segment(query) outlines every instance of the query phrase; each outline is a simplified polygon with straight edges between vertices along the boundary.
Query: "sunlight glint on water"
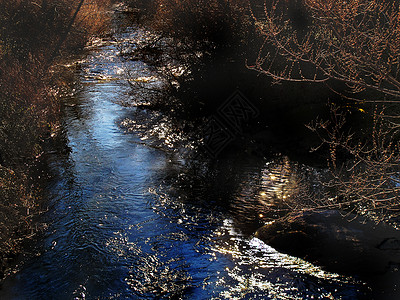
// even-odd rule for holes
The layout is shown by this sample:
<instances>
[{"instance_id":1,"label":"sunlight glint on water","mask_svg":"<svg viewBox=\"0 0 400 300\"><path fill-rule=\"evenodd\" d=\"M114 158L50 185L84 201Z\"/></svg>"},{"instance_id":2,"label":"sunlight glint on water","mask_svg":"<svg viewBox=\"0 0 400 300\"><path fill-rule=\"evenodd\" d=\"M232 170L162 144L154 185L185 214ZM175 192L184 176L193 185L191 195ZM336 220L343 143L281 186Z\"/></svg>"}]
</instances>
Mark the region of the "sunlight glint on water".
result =
<instances>
[{"instance_id":1,"label":"sunlight glint on water","mask_svg":"<svg viewBox=\"0 0 400 300\"><path fill-rule=\"evenodd\" d=\"M49 211L43 218L50 225L37 244L38 254L29 258L17 273L9 278L0 292L0 299L138 299L180 297L187 299L226 299L267 298L290 299L356 297L362 286L352 279L325 272L319 268L299 259L280 253L252 236L255 230L266 222L260 215L278 200L289 198L296 194L301 168L286 158L268 161L264 159L245 157L214 164L207 161L192 165L172 150L185 144L185 137L173 132L173 125L160 113L139 111L133 107L123 107L120 103L136 103L125 79L135 78L143 82L155 76L144 62L124 60L119 54L126 47L136 47L146 35L142 30L131 29L111 41L97 40L86 60L82 62L75 92L65 97L65 132L70 154L66 157L58 153L48 158L56 176L49 184Z\"/></svg>"}]
</instances>

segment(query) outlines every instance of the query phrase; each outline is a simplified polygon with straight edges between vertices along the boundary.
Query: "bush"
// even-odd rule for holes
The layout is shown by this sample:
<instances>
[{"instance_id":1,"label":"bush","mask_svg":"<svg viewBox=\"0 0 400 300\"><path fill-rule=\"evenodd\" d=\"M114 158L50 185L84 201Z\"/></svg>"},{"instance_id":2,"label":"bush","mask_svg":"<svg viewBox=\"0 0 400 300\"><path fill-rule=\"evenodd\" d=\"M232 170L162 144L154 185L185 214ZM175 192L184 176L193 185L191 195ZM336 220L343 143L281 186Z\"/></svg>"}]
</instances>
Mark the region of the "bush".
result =
<instances>
[{"instance_id":1,"label":"bush","mask_svg":"<svg viewBox=\"0 0 400 300\"><path fill-rule=\"evenodd\" d=\"M0 62L1 68L4 72L0 78L0 84L2 88L2 93L0 96L0 152L2 164L9 167L16 168L22 166L26 162L40 155L42 139L49 135L51 128L56 127L58 119L59 105L55 97L50 94L45 84L40 77L43 73L43 68L39 61L32 58L23 65L16 60L12 62L11 60Z\"/></svg>"},{"instance_id":2,"label":"bush","mask_svg":"<svg viewBox=\"0 0 400 300\"><path fill-rule=\"evenodd\" d=\"M258 57L249 68L268 76L277 83L286 82L301 84L309 83L315 86L322 84L340 96L350 106L354 107L370 121L368 124L356 125L357 130L349 130L349 116L336 107L331 109L332 119L327 121L319 121L310 128L320 136L330 153L329 167L333 178L327 183L333 194L313 202L313 207L344 208L382 220L387 220L399 215L399 205L400 193L398 181L400 144L399 143L398 105L400 101L400 11L398 1L387 2L379 0L352 0L348 1L318 0L275 1L265 0L261 13L254 12L257 27L264 40L263 46L258 50ZM385 109L384 105L391 107Z\"/></svg>"}]
</instances>

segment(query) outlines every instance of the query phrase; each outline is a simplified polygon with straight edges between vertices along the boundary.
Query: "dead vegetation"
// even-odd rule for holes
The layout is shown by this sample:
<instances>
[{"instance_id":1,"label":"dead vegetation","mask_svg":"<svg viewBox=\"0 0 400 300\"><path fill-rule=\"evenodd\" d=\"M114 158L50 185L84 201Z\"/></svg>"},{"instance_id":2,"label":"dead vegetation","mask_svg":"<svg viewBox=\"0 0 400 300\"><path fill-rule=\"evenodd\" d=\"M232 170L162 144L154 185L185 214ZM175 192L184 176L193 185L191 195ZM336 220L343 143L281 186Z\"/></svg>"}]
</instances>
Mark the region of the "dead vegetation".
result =
<instances>
[{"instance_id":1,"label":"dead vegetation","mask_svg":"<svg viewBox=\"0 0 400 300\"><path fill-rule=\"evenodd\" d=\"M247 63L249 68L272 78L275 84L286 82L320 84L333 91L343 99L347 106L355 107L370 120L370 126L350 128L349 115L343 106L331 106L331 120L317 120L308 127L320 136L323 146L331 153L328 163L333 179L325 183L332 193L317 201L310 207L321 207L342 209L370 215L379 221L393 219L399 214L399 158L398 106L400 91L400 13L398 1L360 0L339 1L299 0L294 1L274 0L263 1L262 12L253 13L257 27L264 40L255 61Z\"/></svg>"},{"instance_id":2,"label":"dead vegetation","mask_svg":"<svg viewBox=\"0 0 400 300\"><path fill-rule=\"evenodd\" d=\"M83 48L89 37L95 34L101 34L108 25L110 17L107 13L111 0L72 1L58 0L54 1L0 0L0 170L0 280L7 265L7 260L19 253L21 242L25 236L31 235L33 230L32 217L37 212L39 192L35 182L28 176L35 161L39 159L43 152L43 145L55 135L59 124L60 108L57 96L57 88L56 84L59 80L48 70L57 59Z\"/></svg>"}]
</instances>

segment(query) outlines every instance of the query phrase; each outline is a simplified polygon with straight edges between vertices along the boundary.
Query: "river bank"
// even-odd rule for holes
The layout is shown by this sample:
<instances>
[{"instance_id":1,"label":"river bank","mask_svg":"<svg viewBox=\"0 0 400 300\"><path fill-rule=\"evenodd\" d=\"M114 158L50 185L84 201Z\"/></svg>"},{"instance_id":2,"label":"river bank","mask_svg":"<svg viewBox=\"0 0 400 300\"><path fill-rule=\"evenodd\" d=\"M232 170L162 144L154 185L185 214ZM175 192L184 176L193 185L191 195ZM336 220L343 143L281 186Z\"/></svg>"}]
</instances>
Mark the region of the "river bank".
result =
<instances>
[{"instance_id":1,"label":"river bank","mask_svg":"<svg viewBox=\"0 0 400 300\"><path fill-rule=\"evenodd\" d=\"M324 271L301 260L280 253L251 236L265 221L260 215L270 200L295 192L300 169L307 172L307 168L279 156L266 158L248 155L240 155L215 161L209 158L192 164L173 147L163 146L165 141L180 144L180 138L168 130L174 126L156 112L125 105L134 100L128 80L148 78L154 75L152 67L144 62L121 59L121 44L139 44L147 33L141 28L131 27L109 38L94 42L87 57L81 59L74 78L74 84L64 98L64 132L69 150L68 155L57 153L49 154L48 159L55 174L61 174L48 182L49 210L43 217L48 226L35 245L36 255L29 257L14 275L8 277L0 291L0 297L6 299L31 298L165 298L208 299L212 297L226 299L251 297L268 298L276 296L298 299L320 295L353 296L362 295L365 291L362 284L355 279ZM136 122L135 130L126 131L121 125L126 119Z\"/></svg>"},{"instance_id":2,"label":"river bank","mask_svg":"<svg viewBox=\"0 0 400 300\"><path fill-rule=\"evenodd\" d=\"M75 5L62 0L37 3L30 1L3 1L0 6L0 85L1 89L0 104L0 247L0 280L8 273L7 269L12 261L24 250L23 244L37 233L40 226L34 219L47 208L41 199L45 197L42 184L43 176L37 168L41 163L42 157L54 138L59 134L60 124L60 112L59 93L65 83L54 68L62 59L80 51L88 40L95 34L102 34L108 25L110 1L94 1Z\"/></svg>"},{"instance_id":3,"label":"river bank","mask_svg":"<svg viewBox=\"0 0 400 300\"><path fill-rule=\"evenodd\" d=\"M189 113L171 111L178 102L165 103L161 108L148 103L151 96L147 92L166 85L164 78L154 64L129 50L142 49L153 41L164 43L151 30L132 24L128 26L116 26L119 30L105 38L93 39L84 50L87 54L59 66L70 83L60 97L61 109L60 151L50 151L44 154L51 176L43 182L47 193L47 211L39 220L48 227L30 245L34 250L2 284L0 294L1 299L48 298L66 299L77 298L103 299L124 298L238 299L255 298L304 299L309 298L348 299L368 299L376 292L355 272L350 274L326 270L317 261L314 265L303 256L290 252L292 239L288 238L289 249L273 244L279 251L271 247L271 235L261 236L259 228L271 229L272 237L278 239L284 232L275 232L272 220L282 218L280 214L314 199L314 192L320 191L322 179L330 172L316 162L308 164L294 156L284 155L274 148L280 138L287 141L279 146L298 148L304 137L282 134L293 130L295 122L279 122L280 117L295 118L296 110L286 111L289 106L279 106L278 96L268 105L280 107L266 114L257 104L266 98L253 100L244 90L216 89L216 84L205 78L199 85L211 89L204 94L212 95L209 108L202 116L215 118L194 120ZM228 136L227 142L205 143L208 128L217 128ZM245 107L236 111L241 122L231 122L229 108ZM275 127L271 129L256 122L272 118ZM315 246L311 233L306 239L305 249ZM134 12L123 10L117 23ZM201 156L196 154L199 141L203 148ZM383 251L393 249L383 242ZM289 228L289 235L297 229ZM298 229L294 234L303 235ZM155 51L147 49L152 56Z\"/></svg>"}]
</instances>

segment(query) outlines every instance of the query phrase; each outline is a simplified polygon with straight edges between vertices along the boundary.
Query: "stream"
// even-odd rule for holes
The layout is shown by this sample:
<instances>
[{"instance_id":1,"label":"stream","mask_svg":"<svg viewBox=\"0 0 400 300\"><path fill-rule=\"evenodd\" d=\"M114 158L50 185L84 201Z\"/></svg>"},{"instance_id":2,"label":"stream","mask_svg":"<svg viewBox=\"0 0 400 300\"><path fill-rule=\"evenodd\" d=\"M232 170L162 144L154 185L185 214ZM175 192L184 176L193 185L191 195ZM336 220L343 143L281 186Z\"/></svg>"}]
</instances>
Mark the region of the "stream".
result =
<instances>
[{"instance_id":1,"label":"stream","mask_svg":"<svg viewBox=\"0 0 400 300\"><path fill-rule=\"evenodd\" d=\"M15 273L7 277L0 289L0 299L150 299L154 298L199 299L354 299L365 295L365 285L357 279L326 272L319 267L297 258L280 253L253 236L255 230L263 225L263 207L268 206L268 197L284 197L295 187L300 173L307 171L307 167L278 155L272 158L244 156L190 164L170 146L156 148L157 140L165 141L170 137L167 123L143 124L141 120L160 119L159 114L124 105L133 101L127 78L139 78L144 82L153 78L151 67L139 60L125 60L119 55L123 43L137 44L146 34L145 30L131 27L122 32L114 34L111 38L95 40L88 49L89 53L80 61L70 92L63 96L63 134L67 143L68 153L51 153L47 158L52 177L46 184L48 209L41 217L46 228L32 247L34 252L22 259ZM137 125L128 130L121 125L127 120ZM157 129L157 137L147 135Z\"/></svg>"}]
</instances>

